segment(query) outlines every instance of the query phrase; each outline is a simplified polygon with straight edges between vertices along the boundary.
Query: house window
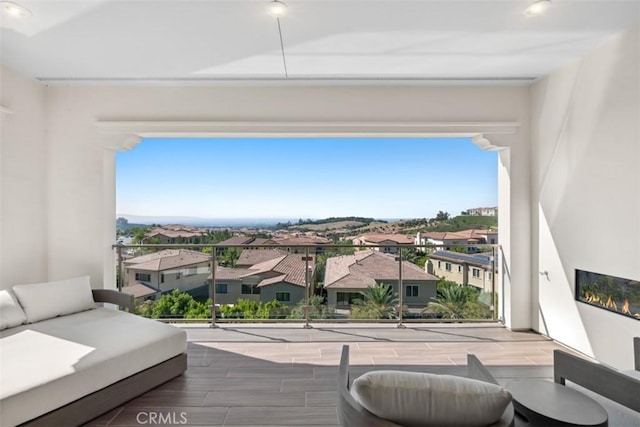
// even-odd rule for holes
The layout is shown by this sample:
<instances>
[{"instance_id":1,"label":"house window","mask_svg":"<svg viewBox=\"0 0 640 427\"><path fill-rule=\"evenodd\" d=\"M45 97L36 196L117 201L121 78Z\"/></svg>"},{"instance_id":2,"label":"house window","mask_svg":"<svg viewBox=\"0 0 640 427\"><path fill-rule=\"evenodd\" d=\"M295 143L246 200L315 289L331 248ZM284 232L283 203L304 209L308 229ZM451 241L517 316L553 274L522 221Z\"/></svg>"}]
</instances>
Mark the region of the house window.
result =
<instances>
[{"instance_id":1,"label":"house window","mask_svg":"<svg viewBox=\"0 0 640 427\"><path fill-rule=\"evenodd\" d=\"M161 283L164 283L165 281L165 277L164 273L161 273L160 275L160 279Z\"/></svg>"},{"instance_id":2,"label":"house window","mask_svg":"<svg viewBox=\"0 0 640 427\"><path fill-rule=\"evenodd\" d=\"M458 272L461 273L462 271L462 266L458 265Z\"/></svg>"},{"instance_id":3,"label":"house window","mask_svg":"<svg viewBox=\"0 0 640 427\"><path fill-rule=\"evenodd\" d=\"M419 295L419 286L417 285L409 285L407 286L406 287L406 294L405 292L406 297L418 297Z\"/></svg>"},{"instance_id":4,"label":"house window","mask_svg":"<svg viewBox=\"0 0 640 427\"><path fill-rule=\"evenodd\" d=\"M472 272L473 277L478 278L480 278L480 269L474 268L473 267Z\"/></svg>"},{"instance_id":5,"label":"house window","mask_svg":"<svg viewBox=\"0 0 640 427\"><path fill-rule=\"evenodd\" d=\"M136 273L135 275L135 279L136 281L149 282L151 281L151 276L150 274L140 273Z\"/></svg>"},{"instance_id":6,"label":"house window","mask_svg":"<svg viewBox=\"0 0 640 427\"><path fill-rule=\"evenodd\" d=\"M452 268L452 264L447 262L446 264L445 262L445 270L451 272Z\"/></svg>"},{"instance_id":7,"label":"house window","mask_svg":"<svg viewBox=\"0 0 640 427\"><path fill-rule=\"evenodd\" d=\"M488 272L488 280L492 280L492 276L493 276L492 272Z\"/></svg>"},{"instance_id":8,"label":"house window","mask_svg":"<svg viewBox=\"0 0 640 427\"><path fill-rule=\"evenodd\" d=\"M255 294L259 295L260 293L260 288L256 285L249 285L243 284L241 288L241 293L246 295Z\"/></svg>"},{"instance_id":9,"label":"house window","mask_svg":"<svg viewBox=\"0 0 640 427\"><path fill-rule=\"evenodd\" d=\"M441 261L438 261L438 269L441 269Z\"/></svg>"},{"instance_id":10,"label":"house window","mask_svg":"<svg viewBox=\"0 0 640 427\"><path fill-rule=\"evenodd\" d=\"M282 302L289 302L290 300L290 293L288 292L276 292L276 300Z\"/></svg>"},{"instance_id":11,"label":"house window","mask_svg":"<svg viewBox=\"0 0 640 427\"><path fill-rule=\"evenodd\" d=\"M336 304L340 306L344 306L351 305L357 300L362 298L361 294L357 292L337 292L336 297Z\"/></svg>"},{"instance_id":12,"label":"house window","mask_svg":"<svg viewBox=\"0 0 640 427\"><path fill-rule=\"evenodd\" d=\"M220 283L216 284L216 293L221 294L227 294L228 292L228 285L224 283Z\"/></svg>"}]
</instances>

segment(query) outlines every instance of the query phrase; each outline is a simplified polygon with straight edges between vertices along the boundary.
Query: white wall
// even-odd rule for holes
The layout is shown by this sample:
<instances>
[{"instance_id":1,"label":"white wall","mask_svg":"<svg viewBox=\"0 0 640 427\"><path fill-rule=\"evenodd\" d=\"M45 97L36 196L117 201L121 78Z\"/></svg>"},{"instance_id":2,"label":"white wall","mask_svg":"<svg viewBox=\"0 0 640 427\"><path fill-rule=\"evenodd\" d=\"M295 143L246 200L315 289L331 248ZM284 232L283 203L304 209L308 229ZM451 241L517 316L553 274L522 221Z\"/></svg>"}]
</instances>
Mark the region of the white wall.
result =
<instances>
[{"instance_id":1,"label":"white wall","mask_svg":"<svg viewBox=\"0 0 640 427\"><path fill-rule=\"evenodd\" d=\"M519 213L520 219L511 231L519 244L505 250L517 285L516 295L527 304L530 297L530 260L529 237L530 233L528 196L530 188L529 151L529 89L525 87L391 87L379 86L329 87L325 86L309 87L278 85L249 87L132 87L58 86L47 88L47 100L50 156L47 165L50 172L48 178L50 199L48 215L48 257L50 277L57 278L89 271L93 280L112 281L104 270L111 244L114 226L113 177L106 169L112 168L113 152L105 155L101 138L95 125L95 121L192 121L363 122L521 122L518 134L503 136L501 144L510 147L511 162L518 166L511 172L518 175L514 180L519 187L512 190L518 205L502 211ZM513 311L507 321L516 329L530 328L531 316L527 309ZM509 230L504 229L505 242L509 240Z\"/></svg>"},{"instance_id":2,"label":"white wall","mask_svg":"<svg viewBox=\"0 0 640 427\"><path fill-rule=\"evenodd\" d=\"M532 112L533 198L532 202L533 233L537 251L533 258L534 289L539 293L539 313L535 326L553 338L607 363L621 368L632 369L632 336L640 336L640 322L578 303L574 300L575 286L575 268L640 280L640 29L634 28L609 40L581 60L535 83L532 89ZM549 271L549 278L539 275L543 271Z\"/></svg>"},{"instance_id":3,"label":"white wall","mask_svg":"<svg viewBox=\"0 0 640 427\"><path fill-rule=\"evenodd\" d=\"M39 83L22 77L5 68L0 68L0 105L8 110L0 119L0 289L9 288L16 284L47 280L46 189L45 185L46 155L44 120L45 109L44 100L44 89Z\"/></svg>"}]
</instances>

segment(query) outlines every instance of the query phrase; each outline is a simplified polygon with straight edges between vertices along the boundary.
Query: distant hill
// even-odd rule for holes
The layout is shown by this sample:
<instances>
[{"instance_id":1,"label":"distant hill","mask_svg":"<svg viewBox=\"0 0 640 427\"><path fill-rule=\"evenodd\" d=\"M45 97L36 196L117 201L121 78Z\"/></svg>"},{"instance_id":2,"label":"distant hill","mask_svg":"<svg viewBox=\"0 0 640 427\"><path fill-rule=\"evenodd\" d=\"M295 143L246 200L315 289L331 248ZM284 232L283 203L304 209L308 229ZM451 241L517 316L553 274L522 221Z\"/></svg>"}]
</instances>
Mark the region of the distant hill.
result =
<instances>
[{"instance_id":1,"label":"distant hill","mask_svg":"<svg viewBox=\"0 0 640 427\"><path fill-rule=\"evenodd\" d=\"M367 226L373 223L387 223L387 221L377 220L373 218L355 217L332 217L324 219L314 220L309 219L305 220L300 219L296 224L277 224L276 227L312 231L324 231L338 229L355 229Z\"/></svg>"},{"instance_id":2,"label":"distant hill","mask_svg":"<svg viewBox=\"0 0 640 427\"><path fill-rule=\"evenodd\" d=\"M469 229L498 229L498 219L494 216L477 216L461 215L443 221L431 222L422 226L419 231L449 231L454 232Z\"/></svg>"}]
</instances>

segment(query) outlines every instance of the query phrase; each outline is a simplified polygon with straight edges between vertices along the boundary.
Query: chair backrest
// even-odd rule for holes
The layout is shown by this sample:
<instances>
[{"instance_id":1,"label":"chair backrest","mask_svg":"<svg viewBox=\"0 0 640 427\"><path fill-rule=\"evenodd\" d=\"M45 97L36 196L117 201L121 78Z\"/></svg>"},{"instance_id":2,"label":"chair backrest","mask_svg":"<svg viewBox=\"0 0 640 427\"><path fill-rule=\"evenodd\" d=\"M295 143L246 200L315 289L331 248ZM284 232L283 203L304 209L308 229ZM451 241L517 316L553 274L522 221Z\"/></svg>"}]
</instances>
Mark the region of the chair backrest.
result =
<instances>
[{"instance_id":1,"label":"chair backrest","mask_svg":"<svg viewBox=\"0 0 640 427\"><path fill-rule=\"evenodd\" d=\"M467 354L467 374L469 378L476 379L482 381L499 385L498 381L491 374L488 370L474 354ZM513 403L510 403L505 410L501 418L494 424L490 427L495 427L514 426L514 410Z\"/></svg>"},{"instance_id":2,"label":"chair backrest","mask_svg":"<svg viewBox=\"0 0 640 427\"><path fill-rule=\"evenodd\" d=\"M378 417L368 411L354 399L349 390L349 346L343 345L338 375L338 414L341 425L345 427L403 427L390 421Z\"/></svg>"},{"instance_id":3,"label":"chair backrest","mask_svg":"<svg viewBox=\"0 0 640 427\"><path fill-rule=\"evenodd\" d=\"M357 402L357 401L351 394L349 390L349 346L343 345L338 375L338 415L342 426L349 427L403 427L386 419L380 418L370 412ZM468 360L470 377L487 382L498 384L496 380L474 355L469 355ZM510 403L500 419L490 427L509 427L514 425L514 411L513 404Z\"/></svg>"}]
</instances>

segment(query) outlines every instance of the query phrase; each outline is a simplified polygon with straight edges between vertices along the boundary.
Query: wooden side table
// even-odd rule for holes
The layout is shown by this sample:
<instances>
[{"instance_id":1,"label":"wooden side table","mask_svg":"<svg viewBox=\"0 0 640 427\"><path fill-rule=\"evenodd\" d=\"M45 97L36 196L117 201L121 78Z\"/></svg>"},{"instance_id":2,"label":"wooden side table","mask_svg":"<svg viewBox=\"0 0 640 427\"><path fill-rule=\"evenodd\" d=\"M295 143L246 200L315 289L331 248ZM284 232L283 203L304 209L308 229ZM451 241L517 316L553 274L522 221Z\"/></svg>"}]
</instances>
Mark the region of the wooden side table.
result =
<instances>
[{"instance_id":1,"label":"wooden side table","mask_svg":"<svg viewBox=\"0 0 640 427\"><path fill-rule=\"evenodd\" d=\"M506 388L512 393L515 412L528 420L530 426L599 426L606 427L608 423L608 414L602 406L589 397L575 390L553 382L534 379L520 379L507 383Z\"/></svg>"}]
</instances>

